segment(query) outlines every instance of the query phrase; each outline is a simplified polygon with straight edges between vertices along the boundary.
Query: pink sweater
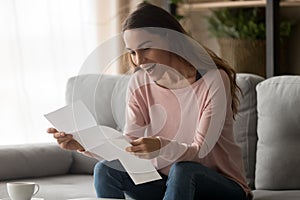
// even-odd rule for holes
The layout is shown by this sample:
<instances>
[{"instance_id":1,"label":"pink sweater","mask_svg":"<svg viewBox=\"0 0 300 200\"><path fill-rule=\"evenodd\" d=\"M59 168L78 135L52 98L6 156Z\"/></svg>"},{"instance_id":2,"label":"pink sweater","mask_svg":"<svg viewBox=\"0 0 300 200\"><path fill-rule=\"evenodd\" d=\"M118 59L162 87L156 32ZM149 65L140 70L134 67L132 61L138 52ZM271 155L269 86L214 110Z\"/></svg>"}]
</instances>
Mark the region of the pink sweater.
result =
<instances>
[{"instance_id":1,"label":"pink sweater","mask_svg":"<svg viewBox=\"0 0 300 200\"><path fill-rule=\"evenodd\" d=\"M159 138L162 146L158 157L152 159L152 162L159 171L167 175L172 163L180 161L192 161L200 163L235 181L240 184L247 193L251 191L246 183L244 172L241 149L234 141L233 132L233 116L231 105L230 81L226 73L222 70L212 70L208 72L200 79L192 84L191 86L179 89L167 89L159 86L151 80L149 76L142 70L138 70L133 76L130 81L127 97L128 103L126 114L126 124L124 134L132 139L151 136Z\"/></svg>"}]
</instances>

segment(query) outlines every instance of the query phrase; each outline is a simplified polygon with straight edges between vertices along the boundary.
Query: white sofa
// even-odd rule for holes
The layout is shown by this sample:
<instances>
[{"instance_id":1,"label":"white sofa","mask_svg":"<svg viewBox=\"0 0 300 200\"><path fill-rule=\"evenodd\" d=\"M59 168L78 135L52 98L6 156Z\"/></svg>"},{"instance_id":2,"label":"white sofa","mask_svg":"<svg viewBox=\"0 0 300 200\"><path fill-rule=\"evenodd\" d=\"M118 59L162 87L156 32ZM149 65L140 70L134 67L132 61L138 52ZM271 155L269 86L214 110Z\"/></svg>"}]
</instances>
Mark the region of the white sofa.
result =
<instances>
[{"instance_id":1,"label":"white sofa","mask_svg":"<svg viewBox=\"0 0 300 200\"><path fill-rule=\"evenodd\" d=\"M239 113L234 124L234 132L236 140L243 150L244 161L248 184L252 187L255 200L300 200L300 194L300 76L287 76L275 77L265 80L259 76L248 74L238 74L237 82L245 95L240 97ZM38 182L42 186L36 197L42 197L46 200L62 200L81 197L95 197L92 174L94 165L97 161L74 152L61 150L56 144L30 144L18 146L0 146L0 199L7 197L6 182L28 180ZM66 101L70 103L80 99L86 104L97 120L99 124L106 125L122 131L124 124L125 96L129 76L93 75L81 75L70 79L67 84Z\"/></svg>"},{"instance_id":2,"label":"white sofa","mask_svg":"<svg viewBox=\"0 0 300 200\"><path fill-rule=\"evenodd\" d=\"M0 199L8 197L6 186L6 182L17 181L32 181L36 182L40 185L40 189L36 197L44 198L46 200L65 200L70 198L87 197L95 197L96 195L93 186L93 178L92 174L94 165L97 161L77 153L60 149L56 143L44 143L40 144L33 144L1 146L0 149L0 158L1 162L0 167Z\"/></svg>"}]
</instances>

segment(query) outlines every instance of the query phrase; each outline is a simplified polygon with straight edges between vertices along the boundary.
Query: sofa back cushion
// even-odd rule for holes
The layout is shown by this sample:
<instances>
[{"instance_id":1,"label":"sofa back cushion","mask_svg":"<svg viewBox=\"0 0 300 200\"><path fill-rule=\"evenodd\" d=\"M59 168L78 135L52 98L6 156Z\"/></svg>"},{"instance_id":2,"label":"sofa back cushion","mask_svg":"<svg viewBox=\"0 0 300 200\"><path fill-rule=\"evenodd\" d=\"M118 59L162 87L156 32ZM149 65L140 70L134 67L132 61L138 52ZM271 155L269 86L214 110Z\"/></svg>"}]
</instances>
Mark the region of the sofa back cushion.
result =
<instances>
[{"instance_id":1,"label":"sofa back cushion","mask_svg":"<svg viewBox=\"0 0 300 200\"><path fill-rule=\"evenodd\" d=\"M73 157L73 161L70 169L70 173L75 174L93 174L95 164L99 161L97 159L86 156L81 153L79 153L75 151L72 152Z\"/></svg>"},{"instance_id":2,"label":"sofa back cushion","mask_svg":"<svg viewBox=\"0 0 300 200\"><path fill-rule=\"evenodd\" d=\"M257 86L258 114L258 138L257 151L256 174L255 184L257 189L268 189L272 190L287 189L300 189L300 172L299 168L300 164L300 155L299 157L300 148L300 76L281 76L268 79L264 81Z\"/></svg>"},{"instance_id":3,"label":"sofa back cushion","mask_svg":"<svg viewBox=\"0 0 300 200\"><path fill-rule=\"evenodd\" d=\"M10 145L0 146L0 180L7 180L25 178L29 178L47 176L56 175L60 175L68 173L70 167L72 162L72 156L71 152L63 150L56 144L38 144L14 145Z\"/></svg>"},{"instance_id":4,"label":"sofa back cushion","mask_svg":"<svg viewBox=\"0 0 300 200\"><path fill-rule=\"evenodd\" d=\"M125 123L125 119L126 101L126 97L128 85L130 78L130 76L126 75L124 75L118 80L114 88L114 90L112 96L112 111L115 122L116 120L117 128L122 131L124 130Z\"/></svg>"},{"instance_id":5,"label":"sofa back cushion","mask_svg":"<svg viewBox=\"0 0 300 200\"><path fill-rule=\"evenodd\" d=\"M116 128L116 124L112 113L111 104L111 100L114 87L117 81L121 76L106 75L90 74L84 74L86 75L81 75L73 77L68 80L66 91L66 103L71 104L76 101L80 100L84 103L95 118L98 124L103 125L110 126L108 127Z\"/></svg>"},{"instance_id":6,"label":"sofa back cushion","mask_svg":"<svg viewBox=\"0 0 300 200\"><path fill-rule=\"evenodd\" d=\"M257 106L256 97L256 92L255 88L258 83L265 79L261 77L253 74L242 73L238 73L236 81L239 87L241 88L243 95L239 93L238 95L240 103L238 109L238 113L235 118L233 129L234 129L234 136L236 141L240 146L242 150L243 156L244 166L247 182L249 186L253 189L254 188L255 170L256 151L257 133L257 117L256 104Z\"/></svg>"},{"instance_id":7,"label":"sofa back cushion","mask_svg":"<svg viewBox=\"0 0 300 200\"><path fill-rule=\"evenodd\" d=\"M131 76L125 75L110 75L102 74L104 75L92 74L86 74L73 77L68 80L66 91L66 103L69 104L78 100L83 101L95 118L98 124L107 126L121 130L123 129L125 122L126 95L127 87L130 77Z\"/></svg>"}]
</instances>

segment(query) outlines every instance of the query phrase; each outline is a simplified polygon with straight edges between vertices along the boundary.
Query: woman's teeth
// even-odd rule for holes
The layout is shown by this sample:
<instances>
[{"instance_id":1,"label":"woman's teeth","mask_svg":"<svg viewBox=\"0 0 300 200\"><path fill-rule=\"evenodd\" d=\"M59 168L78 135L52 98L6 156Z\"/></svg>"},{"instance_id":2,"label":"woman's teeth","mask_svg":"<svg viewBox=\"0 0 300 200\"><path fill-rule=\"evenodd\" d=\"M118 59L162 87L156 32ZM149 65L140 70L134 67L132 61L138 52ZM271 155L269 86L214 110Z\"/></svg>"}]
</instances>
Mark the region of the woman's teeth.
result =
<instances>
[{"instance_id":1,"label":"woman's teeth","mask_svg":"<svg viewBox=\"0 0 300 200\"><path fill-rule=\"evenodd\" d=\"M152 71L155 66L155 64L153 64L153 65L147 68L146 71L149 73Z\"/></svg>"}]
</instances>

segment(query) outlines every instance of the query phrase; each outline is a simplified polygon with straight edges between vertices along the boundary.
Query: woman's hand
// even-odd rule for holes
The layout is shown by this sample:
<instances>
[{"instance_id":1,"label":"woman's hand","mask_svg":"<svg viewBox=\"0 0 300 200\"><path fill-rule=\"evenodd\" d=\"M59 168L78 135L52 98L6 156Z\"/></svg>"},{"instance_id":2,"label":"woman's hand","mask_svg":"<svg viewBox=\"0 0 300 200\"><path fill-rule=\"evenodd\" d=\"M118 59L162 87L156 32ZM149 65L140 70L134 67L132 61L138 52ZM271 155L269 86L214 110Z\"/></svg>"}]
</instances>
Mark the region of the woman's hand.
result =
<instances>
[{"instance_id":1,"label":"woman's hand","mask_svg":"<svg viewBox=\"0 0 300 200\"><path fill-rule=\"evenodd\" d=\"M71 150L75 150L84 151L84 148L75 140L74 140L72 135L71 134L67 134L63 132L59 132L54 128L48 128L47 131L49 134L53 134L53 136L57 141L57 142L62 149Z\"/></svg>"},{"instance_id":2,"label":"woman's hand","mask_svg":"<svg viewBox=\"0 0 300 200\"><path fill-rule=\"evenodd\" d=\"M159 155L159 151L161 147L160 141L158 138L150 137L143 137L132 141L131 144L132 146L126 148L126 151L132 153L140 158L147 159L151 159L156 157Z\"/></svg>"}]
</instances>

